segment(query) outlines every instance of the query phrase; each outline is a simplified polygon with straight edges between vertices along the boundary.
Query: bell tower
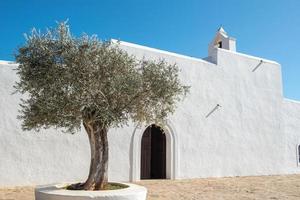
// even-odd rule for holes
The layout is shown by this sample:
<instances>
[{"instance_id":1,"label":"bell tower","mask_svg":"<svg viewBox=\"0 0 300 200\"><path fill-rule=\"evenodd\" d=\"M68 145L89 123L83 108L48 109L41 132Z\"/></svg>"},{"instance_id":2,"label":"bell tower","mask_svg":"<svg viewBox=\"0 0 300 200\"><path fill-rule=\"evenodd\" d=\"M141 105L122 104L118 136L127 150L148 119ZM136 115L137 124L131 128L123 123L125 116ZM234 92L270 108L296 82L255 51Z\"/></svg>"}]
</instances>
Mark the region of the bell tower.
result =
<instances>
[{"instance_id":1,"label":"bell tower","mask_svg":"<svg viewBox=\"0 0 300 200\"><path fill-rule=\"evenodd\" d=\"M215 36L211 43L209 44L208 53L210 56L213 50L213 49L218 48L225 49L231 51L236 51L236 39L228 36L226 32L223 28L224 27L220 27L217 31Z\"/></svg>"}]
</instances>

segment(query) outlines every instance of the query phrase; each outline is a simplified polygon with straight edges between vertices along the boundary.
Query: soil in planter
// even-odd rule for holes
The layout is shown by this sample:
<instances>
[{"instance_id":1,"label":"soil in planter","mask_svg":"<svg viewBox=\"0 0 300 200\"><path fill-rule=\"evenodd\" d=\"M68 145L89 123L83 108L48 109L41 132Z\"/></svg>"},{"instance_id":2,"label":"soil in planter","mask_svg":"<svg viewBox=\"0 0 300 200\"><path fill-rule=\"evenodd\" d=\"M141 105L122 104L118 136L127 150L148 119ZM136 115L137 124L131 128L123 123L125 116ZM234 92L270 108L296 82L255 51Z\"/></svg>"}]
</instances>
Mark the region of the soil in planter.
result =
<instances>
[{"instance_id":1,"label":"soil in planter","mask_svg":"<svg viewBox=\"0 0 300 200\"><path fill-rule=\"evenodd\" d=\"M130 186L124 184L118 183L109 183L105 185L104 190L115 190L127 188ZM84 183L74 183L76 184L72 184L65 187L65 189L70 190L83 190L83 187Z\"/></svg>"}]
</instances>

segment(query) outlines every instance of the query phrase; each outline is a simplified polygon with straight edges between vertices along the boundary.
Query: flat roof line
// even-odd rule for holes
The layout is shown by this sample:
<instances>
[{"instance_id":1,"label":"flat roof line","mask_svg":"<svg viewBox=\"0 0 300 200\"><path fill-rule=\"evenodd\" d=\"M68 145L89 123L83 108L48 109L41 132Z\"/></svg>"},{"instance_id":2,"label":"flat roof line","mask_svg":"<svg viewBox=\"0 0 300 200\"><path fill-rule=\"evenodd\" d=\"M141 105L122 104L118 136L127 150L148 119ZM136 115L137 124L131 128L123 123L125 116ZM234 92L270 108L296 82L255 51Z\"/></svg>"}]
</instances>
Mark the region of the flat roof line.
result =
<instances>
[{"instance_id":1,"label":"flat roof line","mask_svg":"<svg viewBox=\"0 0 300 200\"><path fill-rule=\"evenodd\" d=\"M149 47L142 45L137 44L124 41L113 39L110 40L114 43L118 43L119 41L120 45L122 45L135 48L146 50L159 53L176 57L183 58L191 60L199 61L200 62L207 63L215 65L216 64L207 61L200 58L198 58L190 56L180 54L168 51L155 48Z\"/></svg>"}]
</instances>

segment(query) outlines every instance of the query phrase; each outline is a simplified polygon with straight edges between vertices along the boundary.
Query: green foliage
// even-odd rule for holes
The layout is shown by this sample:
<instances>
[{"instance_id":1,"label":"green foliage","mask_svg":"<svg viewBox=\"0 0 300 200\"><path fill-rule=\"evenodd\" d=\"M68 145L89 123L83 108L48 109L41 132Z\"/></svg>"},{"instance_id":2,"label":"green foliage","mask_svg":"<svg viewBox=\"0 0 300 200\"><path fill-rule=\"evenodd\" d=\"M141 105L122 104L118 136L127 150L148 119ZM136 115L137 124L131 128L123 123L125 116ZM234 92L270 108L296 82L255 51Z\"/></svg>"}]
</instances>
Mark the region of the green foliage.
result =
<instances>
[{"instance_id":1,"label":"green foliage","mask_svg":"<svg viewBox=\"0 0 300 200\"><path fill-rule=\"evenodd\" d=\"M118 44L100 40L95 36L84 35L78 38L72 36L67 23L59 23L55 29L48 29L44 34L34 29L26 38L26 42L18 51L15 59L18 63L17 72L19 79L15 86L16 90L29 98L22 99L20 118L23 122L22 126L24 130L47 128L51 126L57 128L63 128L72 133L78 129L83 120L100 123L104 127L119 126L131 120L138 122L144 122L163 121L169 113L174 112L176 103L187 93L188 87L181 85L178 75L178 66L166 63L165 61L139 60L120 49Z\"/></svg>"}]
</instances>

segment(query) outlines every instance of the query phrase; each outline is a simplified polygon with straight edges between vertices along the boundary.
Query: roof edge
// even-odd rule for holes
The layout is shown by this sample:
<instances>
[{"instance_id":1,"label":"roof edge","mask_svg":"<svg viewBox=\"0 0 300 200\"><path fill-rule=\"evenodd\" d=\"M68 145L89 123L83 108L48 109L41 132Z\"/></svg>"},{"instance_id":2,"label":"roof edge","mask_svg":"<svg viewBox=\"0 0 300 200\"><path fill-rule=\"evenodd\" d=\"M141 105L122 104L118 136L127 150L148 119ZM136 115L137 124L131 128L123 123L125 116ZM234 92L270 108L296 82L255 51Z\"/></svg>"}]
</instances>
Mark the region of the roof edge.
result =
<instances>
[{"instance_id":1,"label":"roof edge","mask_svg":"<svg viewBox=\"0 0 300 200\"><path fill-rule=\"evenodd\" d=\"M0 60L0 64L18 64L14 61L12 61Z\"/></svg>"},{"instance_id":2,"label":"roof edge","mask_svg":"<svg viewBox=\"0 0 300 200\"><path fill-rule=\"evenodd\" d=\"M270 60L263 58L259 57L246 54L238 52L227 50L228 49L216 48L220 51L222 51L234 54L245 57L258 60L262 60L264 62L272 64L280 65L281 64L275 61L271 60Z\"/></svg>"},{"instance_id":3,"label":"roof edge","mask_svg":"<svg viewBox=\"0 0 300 200\"><path fill-rule=\"evenodd\" d=\"M291 99L284 97L284 101L290 102L293 103L300 104L300 101L292 99Z\"/></svg>"},{"instance_id":4,"label":"roof edge","mask_svg":"<svg viewBox=\"0 0 300 200\"><path fill-rule=\"evenodd\" d=\"M216 64L207 61L200 58L198 58L181 54L168 51L155 48L146 46L133 43L119 40L113 39L111 39L111 42L114 43L119 43L121 45L145 50L160 53L176 57L181 58L192 60L215 65Z\"/></svg>"}]
</instances>

